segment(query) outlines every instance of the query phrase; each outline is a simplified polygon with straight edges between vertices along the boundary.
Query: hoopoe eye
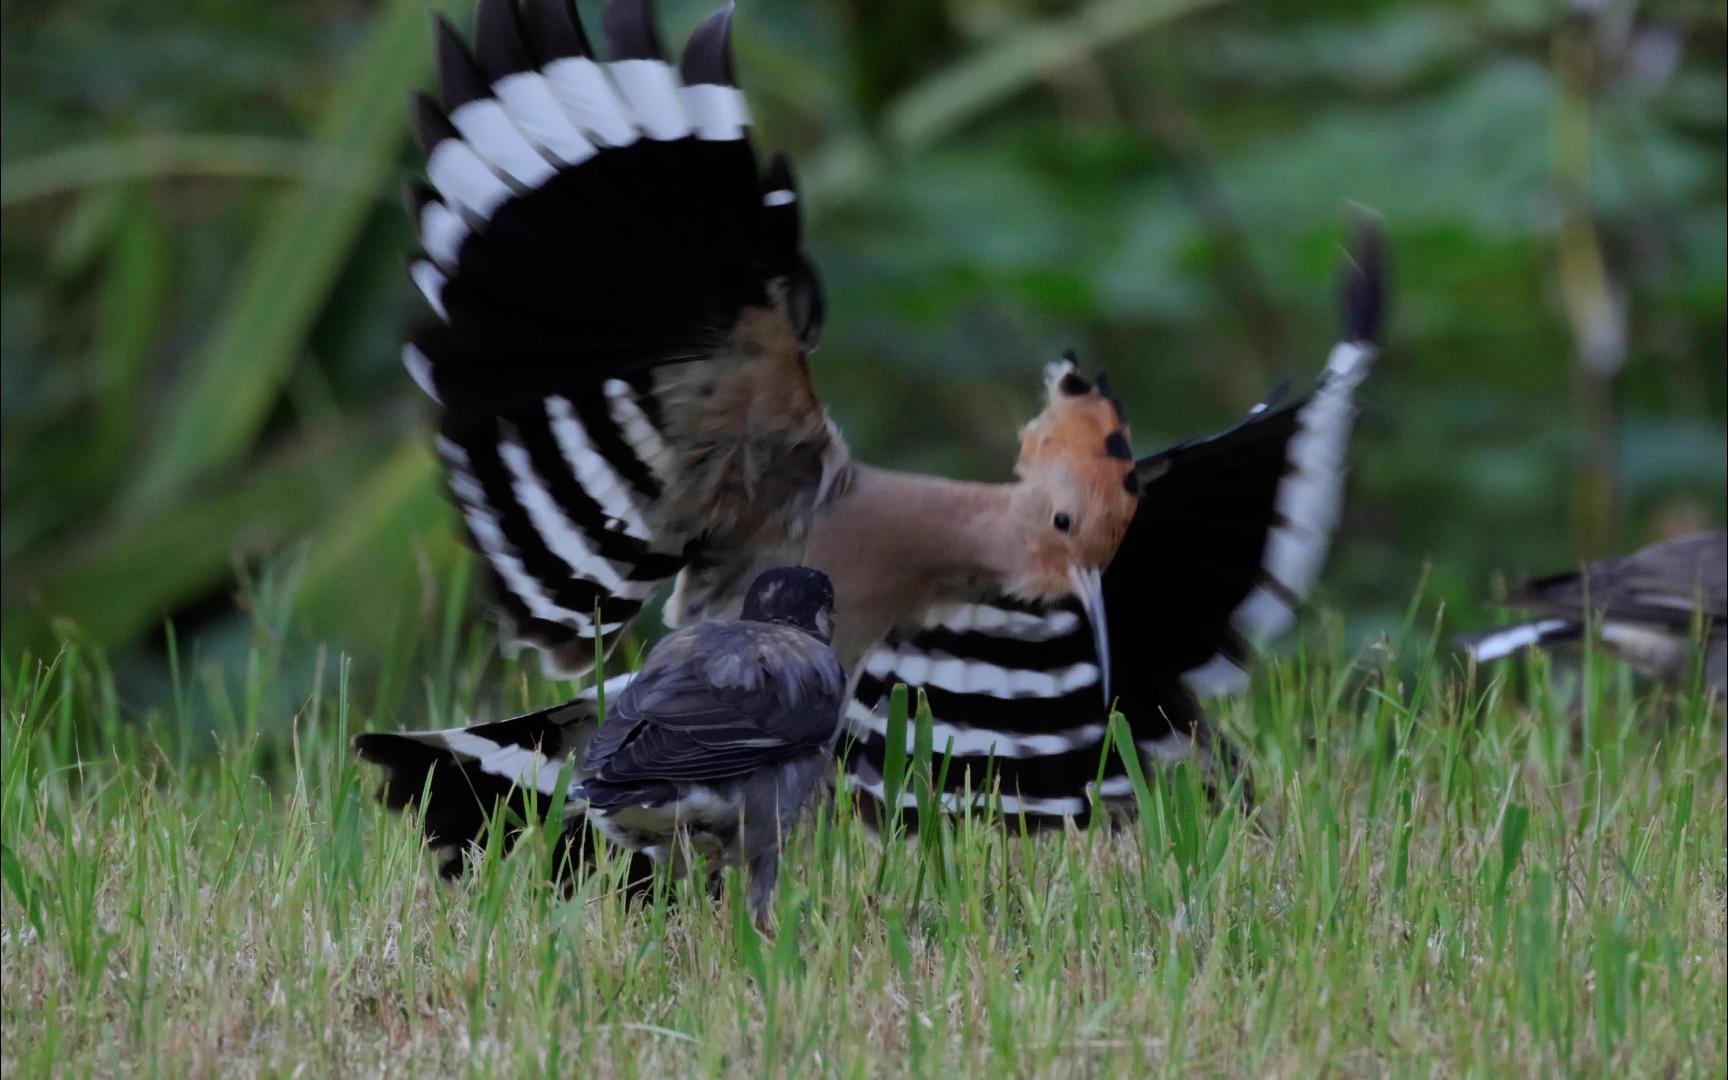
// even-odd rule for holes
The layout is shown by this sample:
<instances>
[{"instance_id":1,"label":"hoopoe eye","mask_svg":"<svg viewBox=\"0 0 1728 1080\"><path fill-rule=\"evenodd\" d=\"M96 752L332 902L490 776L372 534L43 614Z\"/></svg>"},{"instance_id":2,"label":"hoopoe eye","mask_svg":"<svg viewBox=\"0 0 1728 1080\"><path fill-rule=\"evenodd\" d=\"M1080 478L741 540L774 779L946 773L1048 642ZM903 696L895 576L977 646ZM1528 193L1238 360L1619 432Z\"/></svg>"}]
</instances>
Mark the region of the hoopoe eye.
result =
<instances>
[{"instance_id":1,"label":"hoopoe eye","mask_svg":"<svg viewBox=\"0 0 1728 1080\"><path fill-rule=\"evenodd\" d=\"M1072 522L1069 514L1065 512L1057 512L1053 518L1053 525L1060 532L1066 533L1070 530Z\"/></svg>"}]
</instances>

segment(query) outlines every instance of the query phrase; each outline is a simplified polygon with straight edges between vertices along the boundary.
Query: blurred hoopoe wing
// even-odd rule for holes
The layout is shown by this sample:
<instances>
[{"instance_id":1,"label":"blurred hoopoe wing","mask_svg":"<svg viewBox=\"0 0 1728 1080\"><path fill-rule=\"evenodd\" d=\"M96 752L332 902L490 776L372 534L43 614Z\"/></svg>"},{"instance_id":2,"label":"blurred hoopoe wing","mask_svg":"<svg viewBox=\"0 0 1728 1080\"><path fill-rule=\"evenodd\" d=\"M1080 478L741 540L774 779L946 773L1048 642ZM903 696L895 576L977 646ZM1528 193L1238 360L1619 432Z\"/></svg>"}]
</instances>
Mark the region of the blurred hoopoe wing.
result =
<instances>
[{"instance_id":1,"label":"blurred hoopoe wing","mask_svg":"<svg viewBox=\"0 0 1728 1080\"><path fill-rule=\"evenodd\" d=\"M1226 432L1185 443L1137 462L1140 504L1103 578L1115 702L1143 759L1168 760L1212 751L1200 701L1245 689L1248 643L1285 631L1318 576L1341 508L1355 396L1375 357L1383 288L1377 240L1368 236L1347 280L1347 338L1334 348L1317 388L1281 409L1275 395ZM965 792L999 792L1002 811L1030 819L1086 816L1096 795L1110 801L1131 794L1120 754L1105 751L1107 712L1093 637L1076 605L1036 607L993 596L974 603L934 606L867 652L845 718L852 743L847 765L864 798L882 799L888 691L896 682L924 692L932 709L934 754L951 748L945 797L954 806Z\"/></svg>"},{"instance_id":2,"label":"blurred hoopoe wing","mask_svg":"<svg viewBox=\"0 0 1728 1080\"><path fill-rule=\"evenodd\" d=\"M429 180L414 196L421 249L411 273L437 318L415 334L403 353L406 368L440 407L438 450L473 547L486 561L512 640L540 648L549 673L576 676L593 665L595 640L612 641L655 591L708 543L795 531L844 466L846 453L810 386L806 358L821 325L821 288L801 251L796 191L783 161L760 173L747 133L748 111L731 71L729 9L699 26L676 67L662 56L646 0L613 0L602 17L608 60L596 59L568 0L481 0L472 50L445 22L438 25L440 100L419 98L416 118Z\"/></svg>"},{"instance_id":3,"label":"blurred hoopoe wing","mask_svg":"<svg viewBox=\"0 0 1728 1080\"><path fill-rule=\"evenodd\" d=\"M1211 438L1182 445L1140 461L1138 468L1144 492L1142 505L1105 577L1105 589L1122 628L1114 652L1131 666L1144 656L1164 657L1189 689L1203 698L1237 692L1247 684L1242 666L1250 642L1272 638L1288 629L1316 582L1341 511L1347 470L1345 455L1356 410L1354 396L1376 353L1366 343L1339 344L1316 391L1281 411L1262 405L1243 424ZM1166 618L1132 617L1133 608L1169 611Z\"/></svg>"},{"instance_id":4,"label":"blurred hoopoe wing","mask_svg":"<svg viewBox=\"0 0 1728 1080\"><path fill-rule=\"evenodd\" d=\"M1140 508L1103 580L1113 624L1112 653L1126 669L1142 668L1150 661L1161 677L1174 674L1186 690L1201 698L1237 693L1246 686L1248 643L1269 639L1289 629L1319 576L1342 510L1348 467L1347 452L1358 409L1357 394L1378 356L1386 304L1386 269L1382 238L1375 223L1364 220L1342 277L1343 331L1312 391L1280 408L1281 390L1253 409L1238 425L1208 438L1185 442L1136 463L1143 494ZM1118 697L1123 709L1140 708L1126 684Z\"/></svg>"}]
</instances>

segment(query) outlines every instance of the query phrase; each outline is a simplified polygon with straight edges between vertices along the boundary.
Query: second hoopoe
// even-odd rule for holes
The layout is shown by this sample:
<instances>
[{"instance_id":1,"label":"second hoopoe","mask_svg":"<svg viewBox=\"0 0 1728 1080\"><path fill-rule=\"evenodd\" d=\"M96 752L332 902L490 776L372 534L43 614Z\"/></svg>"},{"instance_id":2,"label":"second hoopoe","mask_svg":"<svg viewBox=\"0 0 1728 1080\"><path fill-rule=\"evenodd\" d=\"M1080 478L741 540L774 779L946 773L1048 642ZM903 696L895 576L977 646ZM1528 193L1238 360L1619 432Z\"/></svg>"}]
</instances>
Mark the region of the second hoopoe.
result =
<instances>
[{"instance_id":1,"label":"second hoopoe","mask_svg":"<svg viewBox=\"0 0 1728 1080\"><path fill-rule=\"evenodd\" d=\"M747 585L769 567L805 564L832 578L837 616L832 645L847 674L845 773L864 801L883 797L887 688L904 682L930 699L937 749L951 752L947 803L969 790L1036 821L1080 817L1129 790L1121 761L1101 754L1110 703L1121 710L1146 758L1207 753L1200 699L1240 687L1248 640L1283 630L1316 576L1338 513L1355 390L1371 365L1382 302L1378 242L1368 233L1347 282L1347 331L1314 392L1279 409L1268 401L1232 430L1135 461L1123 413L1103 378L1085 379L1070 356L1047 368L1048 406L1023 432L1014 482L987 485L882 469L853 460L811 386L808 365L825 317L819 278L801 246L797 189L783 157L759 171L730 57L730 8L699 26L676 67L663 57L647 0L612 0L602 17L607 59L598 59L567 0L481 0L473 49L439 23L440 102L422 97L416 114L430 181L415 198L422 249L412 273L437 317L405 347L405 366L441 409L438 448L472 545L486 561L511 640L540 649L549 674L579 677L665 583L668 625L737 616ZM472 728L365 735L361 754L387 768L385 798L403 807L425 796L428 839L457 850L477 836L496 800L522 803L583 771L569 760L596 723L598 687L567 704Z\"/></svg>"}]
</instances>

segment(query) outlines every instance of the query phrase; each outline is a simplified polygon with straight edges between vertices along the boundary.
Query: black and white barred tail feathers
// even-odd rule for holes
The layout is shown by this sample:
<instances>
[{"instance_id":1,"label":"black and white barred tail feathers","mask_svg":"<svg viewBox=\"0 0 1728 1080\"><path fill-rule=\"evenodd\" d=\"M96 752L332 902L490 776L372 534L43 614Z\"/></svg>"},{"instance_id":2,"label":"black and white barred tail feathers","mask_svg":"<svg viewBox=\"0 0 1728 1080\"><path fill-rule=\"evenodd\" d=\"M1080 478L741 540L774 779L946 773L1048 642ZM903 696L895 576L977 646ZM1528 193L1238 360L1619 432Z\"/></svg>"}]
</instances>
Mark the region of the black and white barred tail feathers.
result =
<instances>
[{"instance_id":1,"label":"black and white barred tail feathers","mask_svg":"<svg viewBox=\"0 0 1728 1080\"><path fill-rule=\"evenodd\" d=\"M412 194L421 247L410 272L435 316L405 347L404 364L417 383L442 407L438 451L473 547L485 558L512 640L539 647L549 673L570 676L585 671L656 590L686 564L703 538L736 524L708 513L706 496L723 483L774 485L719 458L731 425L752 422L744 408L715 423L697 404L728 378L752 388L749 366L780 365L802 379L805 394L787 394L793 472L829 448L825 420L799 364L818 333L822 306L816 274L800 249L796 190L783 160L760 174L747 135L749 112L732 75L729 8L699 26L676 68L662 53L647 0L612 0L601 18L607 58L598 58L568 0L481 0L472 47L447 21L437 20L438 97L420 95L413 110L429 181Z\"/></svg>"},{"instance_id":2,"label":"black and white barred tail feathers","mask_svg":"<svg viewBox=\"0 0 1728 1080\"><path fill-rule=\"evenodd\" d=\"M356 737L353 744L362 759L385 768L379 799L392 809L403 810L424 806L424 829L428 844L446 853L442 871L448 876L460 872L462 853L483 839L491 816L501 804L525 822L536 809L543 816L561 792L566 795L565 813L578 827L584 806L571 793L582 776L581 753L598 728L601 691L592 687L571 701L524 715L463 728L423 731L369 732ZM627 674L609 678L603 687L606 695L619 693L632 677Z\"/></svg>"},{"instance_id":3,"label":"black and white barred tail feathers","mask_svg":"<svg viewBox=\"0 0 1728 1080\"><path fill-rule=\"evenodd\" d=\"M845 756L849 775L862 801L883 800L889 690L898 682L924 693L931 707L934 752L949 759L949 786L942 796L951 809L958 806L963 788L981 796L995 785L1003 812L1036 821L1083 816L1089 811L1088 786L1098 775L1106 720L1100 697L1101 673L1088 628L1077 603L1043 608L998 595L977 602L940 604L926 609L916 623L900 628L867 653L844 715L850 740ZM1118 768L1109 771L1104 784L1105 795L1128 795L1127 781Z\"/></svg>"},{"instance_id":4,"label":"black and white barred tail feathers","mask_svg":"<svg viewBox=\"0 0 1728 1080\"><path fill-rule=\"evenodd\" d=\"M1283 387L1235 426L1207 439L1191 440L1136 462L1139 507L1103 577L1115 700L1143 757L1152 760L1204 755L1214 749L1203 719L1202 700L1244 689L1250 643L1286 630L1315 581L1337 522L1346 471L1345 452L1356 410L1355 395L1375 357L1385 301L1384 259L1377 230L1366 224L1346 273L1344 339L1333 349L1316 389L1282 408ZM978 602L933 607L914 624L901 627L867 654L845 717L853 740L847 767L866 797L882 798L888 689L898 681L925 692L931 706L935 752L952 747L947 799L996 784L1003 812L1036 818L1085 816L1096 798L1126 797L1129 782L1117 754L1103 755L1107 715L1099 696L1101 674L1093 641L1076 603L1037 607L993 595Z\"/></svg>"}]
</instances>

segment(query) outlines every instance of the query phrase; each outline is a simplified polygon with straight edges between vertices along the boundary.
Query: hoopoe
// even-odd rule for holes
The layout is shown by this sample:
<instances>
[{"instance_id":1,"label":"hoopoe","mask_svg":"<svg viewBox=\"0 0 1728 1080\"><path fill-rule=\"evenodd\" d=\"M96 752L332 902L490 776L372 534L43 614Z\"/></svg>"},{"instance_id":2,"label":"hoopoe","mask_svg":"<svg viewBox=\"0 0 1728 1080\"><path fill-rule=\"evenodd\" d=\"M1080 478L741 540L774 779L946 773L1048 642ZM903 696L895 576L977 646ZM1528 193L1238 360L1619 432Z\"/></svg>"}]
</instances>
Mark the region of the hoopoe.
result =
<instances>
[{"instance_id":1,"label":"hoopoe","mask_svg":"<svg viewBox=\"0 0 1728 1080\"><path fill-rule=\"evenodd\" d=\"M1476 662L1489 662L1533 648L1581 642L1594 626L1604 648L1650 678L1679 683L1691 674L1693 625L1701 620L1704 639L1704 678L1706 687L1720 693L1728 688L1728 532L1706 531L1651 545L1628 556L1591 563L1580 570L1528 581L1507 599L1511 605L1531 609L1538 617L1495 630L1460 636L1458 644Z\"/></svg>"},{"instance_id":2,"label":"hoopoe","mask_svg":"<svg viewBox=\"0 0 1728 1080\"><path fill-rule=\"evenodd\" d=\"M1379 246L1370 229L1347 279L1347 332L1314 391L1294 402L1265 401L1233 429L1135 461L1128 427L1105 379L1085 379L1071 356L1047 368L1047 408L1023 430L1015 481L988 485L882 469L854 460L811 386L808 363L825 319L819 276L801 246L798 191L784 156L759 171L730 57L730 8L699 25L676 68L662 56L647 0L612 0L601 17L608 59L597 59L567 0L480 0L473 51L446 22L437 29L441 102L422 96L416 114L430 181L414 197L422 249L411 272L437 317L404 348L406 369L442 409L437 446L472 545L486 561L511 640L538 648L550 675L581 677L663 584L674 582L663 616L670 626L737 616L747 584L770 566L809 565L832 578L837 607L832 646L847 674L845 773L862 801L882 799L888 687L904 682L931 703L936 747L952 754L947 805L972 790L1035 822L1079 818L1129 792L1122 762L1102 754L1109 705L1122 710L1142 755L1156 759L1209 753L1200 699L1241 688L1248 641L1283 630L1315 579L1339 511L1354 393L1372 363L1383 298ZM550 792L628 673L548 710L463 729L366 735L360 752L386 767L385 800L406 807L431 785L425 821L430 841L458 850L479 833L494 802Z\"/></svg>"},{"instance_id":3,"label":"hoopoe","mask_svg":"<svg viewBox=\"0 0 1728 1080\"><path fill-rule=\"evenodd\" d=\"M833 626L834 594L828 578L818 571L800 567L769 570L746 591L739 620L700 622L663 638L607 712L607 722L590 737L579 758L583 776L573 790L603 835L615 843L682 872L688 868L687 848L714 868L732 864L748 870L747 903L759 926L767 920L783 839L813 794L831 778L846 679L828 642Z\"/></svg>"}]
</instances>

